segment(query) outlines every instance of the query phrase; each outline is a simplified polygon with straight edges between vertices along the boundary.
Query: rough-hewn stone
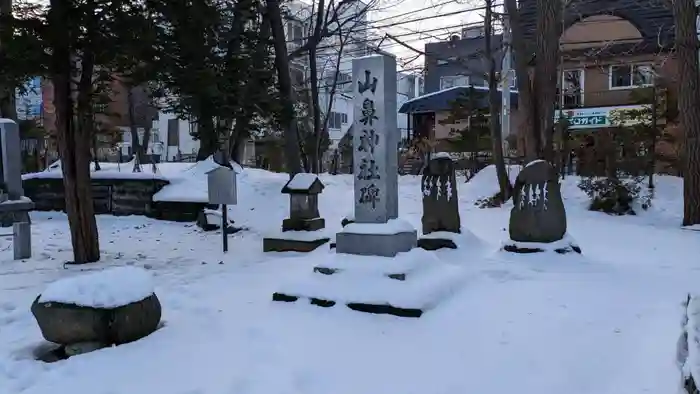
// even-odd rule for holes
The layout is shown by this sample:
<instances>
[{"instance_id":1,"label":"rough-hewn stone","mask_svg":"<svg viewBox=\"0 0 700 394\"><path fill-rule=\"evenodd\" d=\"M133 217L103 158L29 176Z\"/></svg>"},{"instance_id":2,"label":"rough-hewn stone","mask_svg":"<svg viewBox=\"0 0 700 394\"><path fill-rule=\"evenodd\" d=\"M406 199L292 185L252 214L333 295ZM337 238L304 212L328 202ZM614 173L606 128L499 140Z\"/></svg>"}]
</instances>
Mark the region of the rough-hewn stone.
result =
<instances>
[{"instance_id":1,"label":"rough-hewn stone","mask_svg":"<svg viewBox=\"0 0 700 394\"><path fill-rule=\"evenodd\" d=\"M566 214L561 195L558 174L554 168L548 163L543 161L537 161L529 164L520 172L515 183L513 193L513 202L514 206L511 211L509 226L510 240L522 242L551 243L562 239L566 233L567 227Z\"/></svg>"},{"instance_id":2,"label":"rough-hewn stone","mask_svg":"<svg viewBox=\"0 0 700 394\"><path fill-rule=\"evenodd\" d=\"M444 231L456 233L460 233L461 226L458 205L458 198L455 171L453 161L448 157L439 157L431 160L422 177L421 181L423 198L422 200L423 204L422 227L423 234L427 234L438 231Z\"/></svg>"},{"instance_id":3,"label":"rough-hewn stone","mask_svg":"<svg viewBox=\"0 0 700 394\"><path fill-rule=\"evenodd\" d=\"M114 308L94 308L56 302L49 302L41 303L38 296L31 306L31 311L35 318L45 339L51 342L64 345L96 342L107 345L128 343L147 336L156 330L161 318L161 305L156 295L153 294L143 300Z\"/></svg>"}]
</instances>

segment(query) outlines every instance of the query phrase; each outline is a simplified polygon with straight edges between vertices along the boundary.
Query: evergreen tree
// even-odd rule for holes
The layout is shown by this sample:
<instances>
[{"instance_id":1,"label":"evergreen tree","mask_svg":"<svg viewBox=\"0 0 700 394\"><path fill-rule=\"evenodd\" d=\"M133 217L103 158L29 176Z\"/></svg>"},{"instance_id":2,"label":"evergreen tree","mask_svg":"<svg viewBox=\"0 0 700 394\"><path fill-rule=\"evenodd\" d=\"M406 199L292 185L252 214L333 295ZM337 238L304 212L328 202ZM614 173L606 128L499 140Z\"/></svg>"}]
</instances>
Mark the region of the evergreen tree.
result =
<instances>
[{"instance_id":1,"label":"evergreen tree","mask_svg":"<svg viewBox=\"0 0 700 394\"><path fill-rule=\"evenodd\" d=\"M194 121L197 126L192 135L201 142L197 160L203 159L222 148L222 142L231 138L231 151L235 157L241 143L249 137L251 129L264 129L268 120L274 125L275 114L274 76L271 65L271 46L269 26L263 14L263 4L258 0L239 0L232 3L214 0L194 0L186 2L175 2L159 0L148 0L148 6L156 25L156 46L161 54L153 57L156 82L166 107L180 117Z\"/></svg>"}]
</instances>

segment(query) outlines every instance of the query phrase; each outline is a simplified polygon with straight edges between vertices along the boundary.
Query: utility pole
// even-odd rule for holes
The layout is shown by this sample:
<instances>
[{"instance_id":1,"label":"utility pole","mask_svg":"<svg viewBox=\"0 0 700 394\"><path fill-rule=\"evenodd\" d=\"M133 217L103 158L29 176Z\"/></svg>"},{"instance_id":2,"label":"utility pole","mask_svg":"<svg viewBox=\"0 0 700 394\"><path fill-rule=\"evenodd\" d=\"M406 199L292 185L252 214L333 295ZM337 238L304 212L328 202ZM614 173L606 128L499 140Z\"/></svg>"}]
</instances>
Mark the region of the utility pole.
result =
<instances>
[{"instance_id":1,"label":"utility pole","mask_svg":"<svg viewBox=\"0 0 700 394\"><path fill-rule=\"evenodd\" d=\"M509 149L507 140L510 134L511 126L511 96L510 92L513 79L512 61L511 36L510 24L508 14L504 12L503 17L503 40L504 54L502 62L501 76L502 86L501 131L503 141L503 145L504 155L508 155Z\"/></svg>"},{"instance_id":2,"label":"utility pole","mask_svg":"<svg viewBox=\"0 0 700 394\"><path fill-rule=\"evenodd\" d=\"M658 92L657 81L657 76L654 72L653 80L652 95L651 118L652 128L651 145L648 153L650 158L648 188L650 189L654 189L654 174L656 162L656 155L655 151L658 131L658 121L657 117L658 107L658 100L657 96Z\"/></svg>"}]
</instances>

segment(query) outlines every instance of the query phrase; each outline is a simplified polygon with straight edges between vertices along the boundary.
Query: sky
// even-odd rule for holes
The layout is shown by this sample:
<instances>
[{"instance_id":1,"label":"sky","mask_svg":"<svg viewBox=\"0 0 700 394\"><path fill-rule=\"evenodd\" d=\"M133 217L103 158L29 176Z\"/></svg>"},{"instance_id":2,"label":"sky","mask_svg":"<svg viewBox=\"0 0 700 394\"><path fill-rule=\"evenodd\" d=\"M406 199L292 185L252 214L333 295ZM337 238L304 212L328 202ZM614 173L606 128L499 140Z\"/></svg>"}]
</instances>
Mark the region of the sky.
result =
<instances>
[{"instance_id":1,"label":"sky","mask_svg":"<svg viewBox=\"0 0 700 394\"><path fill-rule=\"evenodd\" d=\"M483 10L471 10L484 5L481 0L381 0L376 10L369 13L370 27L368 33L373 37L381 37L388 33L394 36L417 50L424 51L426 43L447 40L452 35L459 35L463 26L477 23L483 19ZM417 71L423 64L423 56L416 57L418 53L386 38L380 48L396 55L400 68L410 71Z\"/></svg>"}]
</instances>

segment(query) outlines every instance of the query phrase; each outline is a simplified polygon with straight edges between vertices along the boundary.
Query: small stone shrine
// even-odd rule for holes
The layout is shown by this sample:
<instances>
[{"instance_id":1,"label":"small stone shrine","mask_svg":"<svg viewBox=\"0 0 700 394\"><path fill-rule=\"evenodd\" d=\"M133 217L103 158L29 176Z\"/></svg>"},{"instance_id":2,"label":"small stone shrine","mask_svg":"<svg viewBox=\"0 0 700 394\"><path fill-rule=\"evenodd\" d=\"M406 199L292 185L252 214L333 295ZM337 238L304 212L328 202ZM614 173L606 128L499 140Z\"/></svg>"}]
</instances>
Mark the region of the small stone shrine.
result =
<instances>
[{"instance_id":1,"label":"small stone shrine","mask_svg":"<svg viewBox=\"0 0 700 394\"><path fill-rule=\"evenodd\" d=\"M349 254L392 257L401 252L407 252L417 245L417 232L406 223L398 220L398 154L397 150L399 135L396 123L396 59L389 56L373 56L353 60L353 81L356 85L354 97L353 150L353 165L355 208L355 223L347 224L336 236L336 252Z\"/></svg>"},{"instance_id":2,"label":"small stone shrine","mask_svg":"<svg viewBox=\"0 0 700 394\"><path fill-rule=\"evenodd\" d=\"M279 236L263 238L263 248L264 252L275 251L286 251L309 252L331 240L321 232L325 227L325 220L320 217L318 206L318 196L325 187L315 174L301 173L295 175L282 189L282 193L290 195L290 216L282 221L282 232Z\"/></svg>"},{"instance_id":3,"label":"small stone shrine","mask_svg":"<svg viewBox=\"0 0 700 394\"><path fill-rule=\"evenodd\" d=\"M422 176L421 183L423 209L422 222L422 230L423 236L418 241L418 246L427 250L436 250L442 248L456 249L457 247L450 234L460 234L461 230L455 170L454 164L449 155L437 153L430 161Z\"/></svg>"},{"instance_id":4,"label":"small stone shrine","mask_svg":"<svg viewBox=\"0 0 700 394\"><path fill-rule=\"evenodd\" d=\"M510 240L503 248L507 251L521 253L531 253L552 250L562 254L573 251L580 253L580 248L571 241L567 235L567 228L566 213L561 194L558 173L550 164L542 160L537 160L527 164L518 175L513 190L513 207L510 214L509 229Z\"/></svg>"}]
</instances>

